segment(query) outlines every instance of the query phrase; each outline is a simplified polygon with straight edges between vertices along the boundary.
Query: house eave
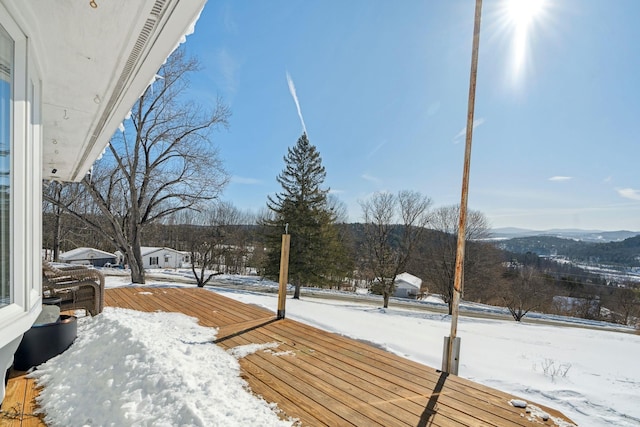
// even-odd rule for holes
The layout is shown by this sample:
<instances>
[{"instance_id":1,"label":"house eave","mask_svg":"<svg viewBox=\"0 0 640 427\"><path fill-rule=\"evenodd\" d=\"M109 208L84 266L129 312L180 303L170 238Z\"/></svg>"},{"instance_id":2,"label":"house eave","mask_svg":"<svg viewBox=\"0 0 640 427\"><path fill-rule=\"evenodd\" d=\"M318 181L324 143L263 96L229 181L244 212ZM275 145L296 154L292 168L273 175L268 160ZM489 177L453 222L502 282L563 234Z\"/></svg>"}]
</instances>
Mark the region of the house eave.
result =
<instances>
[{"instance_id":1,"label":"house eave","mask_svg":"<svg viewBox=\"0 0 640 427\"><path fill-rule=\"evenodd\" d=\"M110 139L135 102L148 86L158 69L189 31L199 16L206 0L161 0L138 2L127 0L96 1L97 7L93 8L88 1L61 0L53 2L30 0L2 0L10 13L19 16L33 42L32 46L37 52L42 79L43 179L78 182L86 175L94 162L104 151Z\"/></svg>"}]
</instances>

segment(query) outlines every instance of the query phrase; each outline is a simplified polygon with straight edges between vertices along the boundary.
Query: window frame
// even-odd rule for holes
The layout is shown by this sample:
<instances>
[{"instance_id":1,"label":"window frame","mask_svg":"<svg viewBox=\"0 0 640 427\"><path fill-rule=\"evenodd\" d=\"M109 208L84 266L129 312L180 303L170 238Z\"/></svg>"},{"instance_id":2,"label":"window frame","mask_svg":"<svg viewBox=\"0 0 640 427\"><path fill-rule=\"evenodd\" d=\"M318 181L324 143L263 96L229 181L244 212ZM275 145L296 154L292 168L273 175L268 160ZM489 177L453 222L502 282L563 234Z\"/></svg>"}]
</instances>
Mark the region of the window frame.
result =
<instances>
[{"instance_id":1,"label":"window frame","mask_svg":"<svg viewBox=\"0 0 640 427\"><path fill-rule=\"evenodd\" d=\"M14 303L15 299L12 277L13 266L12 257L13 252L12 244L13 226L12 222L13 216L13 180L12 173L13 167L12 163L13 155L13 145L14 138L13 134L14 124L15 74L15 41L10 31L6 29L1 19L0 24L3 34L3 40L5 33L9 38L11 46L11 55L8 59L7 65L10 71L8 83L9 87L9 101L7 110L2 112L8 116L2 118L2 124L7 123L8 130L2 130L3 136L7 131L8 137L8 147L9 153L7 154L8 166L9 197L7 201L8 205L8 216L6 224L6 231L4 231L5 227L5 220L3 217L2 228L2 232L8 233L9 242L3 242L2 249L4 252L6 243L8 248L7 253L8 259L5 268L8 269L8 282L5 284L6 288L3 292L3 299L7 298L0 307L1 308L7 307ZM0 280L5 280L4 271Z\"/></svg>"},{"instance_id":2,"label":"window frame","mask_svg":"<svg viewBox=\"0 0 640 427\"><path fill-rule=\"evenodd\" d=\"M9 241L10 285L11 301L9 305L0 307L0 349L29 328L41 310L41 237L41 168L42 133L41 126L42 92L41 74L34 53L29 51L30 40L4 6L0 2L0 24L13 40L14 44L13 61L13 82L11 106L10 155L10 237Z\"/></svg>"}]
</instances>

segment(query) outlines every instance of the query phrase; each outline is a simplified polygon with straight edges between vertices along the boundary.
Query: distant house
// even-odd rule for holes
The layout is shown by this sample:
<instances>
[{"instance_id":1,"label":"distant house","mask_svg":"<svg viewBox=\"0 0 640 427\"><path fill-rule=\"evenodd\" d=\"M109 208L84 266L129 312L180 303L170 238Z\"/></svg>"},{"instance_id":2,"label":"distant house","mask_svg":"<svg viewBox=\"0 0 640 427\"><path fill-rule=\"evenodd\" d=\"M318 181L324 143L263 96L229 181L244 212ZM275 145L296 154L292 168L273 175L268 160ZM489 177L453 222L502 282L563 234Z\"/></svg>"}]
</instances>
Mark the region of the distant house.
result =
<instances>
[{"instance_id":1,"label":"distant house","mask_svg":"<svg viewBox=\"0 0 640 427\"><path fill-rule=\"evenodd\" d=\"M410 298L415 299L420 292L422 284L422 279L405 272L396 276L395 282L395 290L393 296L403 298Z\"/></svg>"},{"instance_id":2,"label":"distant house","mask_svg":"<svg viewBox=\"0 0 640 427\"><path fill-rule=\"evenodd\" d=\"M65 263L76 264L91 265L95 267L102 267L107 263L112 264L116 264L116 255L112 253L107 252L93 248L81 247L63 253L59 255L59 260Z\"/></svg>"},{"instance_id":3,"label":"distant house","mask_svg":"<svg viewBox=\"0 0 640 427\"><path fill-rule=\"evenodd\" d=\"M141 247L141 252L143 260L143 268L147 269L158 268L180 268L188 264L190 261L189 253L187 252L178 251L174 249L162 247Z\"/></svg>"}]
</instances>

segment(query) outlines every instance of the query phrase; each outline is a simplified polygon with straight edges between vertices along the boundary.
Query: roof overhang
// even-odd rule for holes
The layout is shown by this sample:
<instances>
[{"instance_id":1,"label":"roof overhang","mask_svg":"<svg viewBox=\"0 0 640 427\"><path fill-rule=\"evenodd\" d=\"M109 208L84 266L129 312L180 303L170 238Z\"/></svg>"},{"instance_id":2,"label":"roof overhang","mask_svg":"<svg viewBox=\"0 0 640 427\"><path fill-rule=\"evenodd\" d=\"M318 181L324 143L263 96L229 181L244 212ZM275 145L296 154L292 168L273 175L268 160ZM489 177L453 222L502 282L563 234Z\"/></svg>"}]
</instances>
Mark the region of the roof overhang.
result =
<instances>
[{"instance_id":1,"label":"roof overhang","mask_svg":"<svg viewBox=\"0 0 640 427\"><path fill-rule=\"evenodd\" d=\"M59 0L53 1L31 0L2 0L8 10L23 24L35 50L42 80L43 178L70 181L80 181L104 150L111 137L165 60L192 29L206 0L166 0L144 1L120 0Z\"/></svg>"}]
</instances>

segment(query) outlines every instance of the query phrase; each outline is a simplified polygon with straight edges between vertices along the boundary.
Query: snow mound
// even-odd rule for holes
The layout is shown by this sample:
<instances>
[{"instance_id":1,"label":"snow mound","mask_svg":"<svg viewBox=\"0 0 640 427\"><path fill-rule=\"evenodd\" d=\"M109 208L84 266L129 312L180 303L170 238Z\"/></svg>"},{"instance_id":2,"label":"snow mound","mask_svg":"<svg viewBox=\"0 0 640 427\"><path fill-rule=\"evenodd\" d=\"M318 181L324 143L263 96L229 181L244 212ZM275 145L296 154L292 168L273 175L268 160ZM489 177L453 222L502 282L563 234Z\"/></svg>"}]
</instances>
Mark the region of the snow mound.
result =
<instances>
[{"instance_id":1,"label":"snow mound","mask_svg":"<svg viewBox=\"0 0 640 427\"><path fill-rule=\"evenodd\" d=\"M52 427L93 425L108 426L197 426L230 425L291 426L292 422L279 419L276 407L251 394L241 377L237 359L212 343L217 330L198 325L196 319L178 313L146 313L123 309L107 308L100 316L79 319L78 336L75 343L64 353L48 361L31 374L43 388L38 399L48 425Z\"/></svg>"}]
</instances>

